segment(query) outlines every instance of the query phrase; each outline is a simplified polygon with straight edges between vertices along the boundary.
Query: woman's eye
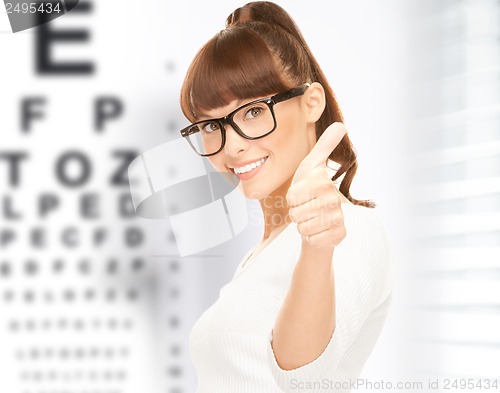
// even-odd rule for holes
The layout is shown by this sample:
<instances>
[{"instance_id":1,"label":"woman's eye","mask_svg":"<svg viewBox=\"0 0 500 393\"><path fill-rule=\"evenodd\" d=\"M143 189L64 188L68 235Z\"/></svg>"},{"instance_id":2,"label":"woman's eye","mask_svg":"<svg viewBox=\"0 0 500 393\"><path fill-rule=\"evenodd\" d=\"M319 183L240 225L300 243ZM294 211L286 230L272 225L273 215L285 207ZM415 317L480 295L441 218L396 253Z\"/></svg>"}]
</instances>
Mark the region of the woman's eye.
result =
<instances>
[{"instance_id":1,"label":"woman's eye","mask_svg":"<svg viewBox=\"0 0 500 393\"><path fill-rule=\"evenodd\" d=\"M204 132L207 133L211 133L219 130L219 126L218 123L213 122L210 122L206 123L201 127Z\"/></svg>"},{"instance_id":2,"label":"woman's eye","mask_svg":"<svg viewBox=\"0 0 500 393\"><path fill-rule=\"evenodd\" d=\"M245 114L245 119L252 119L257 117L261 115L264 109L260 107L253 107L249 109L248 109Z\"/></svg>"}]
</instances>

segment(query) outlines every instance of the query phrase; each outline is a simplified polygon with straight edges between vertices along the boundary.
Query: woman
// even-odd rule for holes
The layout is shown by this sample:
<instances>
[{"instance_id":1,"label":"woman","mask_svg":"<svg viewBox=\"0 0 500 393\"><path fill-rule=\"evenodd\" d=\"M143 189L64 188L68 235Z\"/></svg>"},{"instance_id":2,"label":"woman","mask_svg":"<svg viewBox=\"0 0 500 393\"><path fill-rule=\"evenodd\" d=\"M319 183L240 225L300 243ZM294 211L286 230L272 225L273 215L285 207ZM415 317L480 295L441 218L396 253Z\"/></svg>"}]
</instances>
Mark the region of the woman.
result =
<instances>
[{"instance_id":1,"label":"woman","mask_svg":"<svg viewBox=\"0 0 500 393\"><path fill-rule=\"evenodd\" d=\"M270 2L254 2L237 9L226 19L226 29L217 34L199 51L188 70L181 92L181 104L184 114L193 123L180 132L198 154L206 156L217 170L238 176L244 196L260 201L264 218L264 234L260 243L243 258L232 280L221 289L218 300L202 315L193 328L190 341L191 354L198 374L198 392L245 392L350 391L349 380L355 381L381 330L391 298L392 280L391 254L383 227L372 210L374 203L353 199L349 189L357 168L356 156L345 130L341 113L329 84L296 25L282 8ZM336 174L330 179L327 168L328 159L338 164Z\"/></svg>"}]
</instances>

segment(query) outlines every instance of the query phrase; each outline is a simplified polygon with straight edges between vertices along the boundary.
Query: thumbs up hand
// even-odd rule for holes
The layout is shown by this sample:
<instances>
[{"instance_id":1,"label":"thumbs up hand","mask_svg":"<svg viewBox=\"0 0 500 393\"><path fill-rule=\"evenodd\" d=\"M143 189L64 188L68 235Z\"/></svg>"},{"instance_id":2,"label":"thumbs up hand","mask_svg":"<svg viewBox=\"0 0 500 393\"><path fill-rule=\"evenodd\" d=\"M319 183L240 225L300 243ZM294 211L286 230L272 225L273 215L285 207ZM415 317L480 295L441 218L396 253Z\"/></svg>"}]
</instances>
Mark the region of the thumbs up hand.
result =
<instances>
[{"instance_id":1,"label":"thumbs up hand","mask_svg":"<svg viewBox=\"0 0 500 393\"><path fill-rule=\"evenodd\" d=\"M329 247L333 248L345 238L346 233L341 206L342 198L340 193L328 175L326 163L329 156L347 132L343 123L337 122L329 126L317 141L313 148L300 164L295 173L290 187L286 195L287 201L290 207L289 214L292 221L297 223L297 229L309 247Z\"/></svg>"}]
</instances>

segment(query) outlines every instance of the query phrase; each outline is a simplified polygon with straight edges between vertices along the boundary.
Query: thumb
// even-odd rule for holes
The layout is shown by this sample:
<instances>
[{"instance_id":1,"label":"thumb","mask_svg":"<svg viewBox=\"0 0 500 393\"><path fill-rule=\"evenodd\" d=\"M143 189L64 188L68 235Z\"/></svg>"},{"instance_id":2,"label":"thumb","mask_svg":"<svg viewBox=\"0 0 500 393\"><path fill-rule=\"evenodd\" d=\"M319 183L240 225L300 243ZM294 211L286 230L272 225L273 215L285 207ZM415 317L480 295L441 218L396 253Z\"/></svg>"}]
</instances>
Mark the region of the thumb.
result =
<instances>
[{"instance_id":1,"label":"thumb","mask_svg":"<svg viewBox=\"0 0 500 393\"><path fill-rule=\"evenodd\" d=\"M292 184L308 176L309 173L314 169L321 166L326 166L326 161L331 153L340 142L347 132L347 131L343 123L339 122L335 122L328 127L322 134L312 149L299 165L292 180Z\"/></svg>"}]
</instances>

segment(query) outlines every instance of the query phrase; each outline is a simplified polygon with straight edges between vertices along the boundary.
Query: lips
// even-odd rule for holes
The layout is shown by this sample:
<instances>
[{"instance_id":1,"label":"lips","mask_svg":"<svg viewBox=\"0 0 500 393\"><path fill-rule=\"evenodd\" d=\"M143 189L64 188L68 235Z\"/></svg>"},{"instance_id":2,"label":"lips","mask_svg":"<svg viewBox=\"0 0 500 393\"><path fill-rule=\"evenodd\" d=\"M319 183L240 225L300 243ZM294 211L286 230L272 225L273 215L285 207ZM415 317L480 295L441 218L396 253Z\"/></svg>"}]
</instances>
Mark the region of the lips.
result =
<instances>
[{"instance_id":1,"label":"lips","mask_svg":"<svg viewBox=\"0 0 500 393\"><path fill-rule=\"evenodd\" d=\"M237 174L241 174L249 172L257 167L261 165L267 160L268 156L266 156L256 160L253 160L237 163L233 165L227 165L228 168L232 171Z\"/></svg>"}]
</instances>

